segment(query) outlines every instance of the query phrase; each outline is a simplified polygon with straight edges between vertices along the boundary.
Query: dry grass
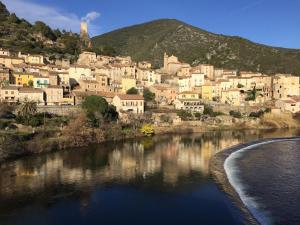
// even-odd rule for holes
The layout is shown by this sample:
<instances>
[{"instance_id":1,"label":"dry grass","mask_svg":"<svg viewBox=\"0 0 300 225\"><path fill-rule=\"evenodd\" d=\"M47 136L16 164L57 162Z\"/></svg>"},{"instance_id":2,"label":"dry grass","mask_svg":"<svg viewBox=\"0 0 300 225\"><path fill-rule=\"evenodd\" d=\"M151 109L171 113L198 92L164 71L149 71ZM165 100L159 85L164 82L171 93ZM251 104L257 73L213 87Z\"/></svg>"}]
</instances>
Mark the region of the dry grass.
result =
<instances>
[{"instance_id":1,"label":"dry grass","mask_svg":"<svg viewBox=\"0 0 300 225\"><path fill-rule=\"evenodd\" d=\"M261 119L261 124L264 126L266 126L274 128L294 128L299 127L299 122L293 118L293 115L291 114L286 113L278 114L266 113L268 114L264 114L264 115Z\"/></svg>"}]
</instances>

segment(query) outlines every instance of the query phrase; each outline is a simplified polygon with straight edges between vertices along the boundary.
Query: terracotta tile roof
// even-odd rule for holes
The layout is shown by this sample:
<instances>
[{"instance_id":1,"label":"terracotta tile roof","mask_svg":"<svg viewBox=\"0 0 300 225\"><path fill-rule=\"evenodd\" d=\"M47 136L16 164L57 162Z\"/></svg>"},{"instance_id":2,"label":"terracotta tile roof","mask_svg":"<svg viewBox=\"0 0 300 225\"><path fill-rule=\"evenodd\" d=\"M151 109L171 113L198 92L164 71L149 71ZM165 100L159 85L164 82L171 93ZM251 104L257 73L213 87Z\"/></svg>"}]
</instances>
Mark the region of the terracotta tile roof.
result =
<instances>
[{"instance_id":1,"label":"terracotta tile roof","mask_svg":"<svg viewBox=\"0 0 300 225\"><path fill-rule=\"evenodd\" d=\"M38 78L49 79L49 77L40 75L41 74L33 74L34 78ZM27 74L26 73L26 75L27 75Z\"/></svg>"},{"instance_id":2,"label":"terracotta tile roof","mask_svg":"<svg viewBox=\"0 0 300 225\"><path fill-rule=\"evenodd\" d=\"M19 92L22 93L43 93L43 90L40 89L32 88L23 87L19 89Z\"/></svg>"},{"instance_id":3,"label":"terracotta tile roof","mask_svg":"<svg viewBox=\"0 0 300 225\"><path fill-rule=\"evenodd\" d=\"M0 89L4 90L17 90L21 87L15 86L5 86Z\"/></svg>"},{"instance_id":4,"label":"terracotta tile roof","mask_svg":"<svg viewBox=\"0 0 300 225\"><path fill-rule=\"evenodd\" d=\"M283 100L283 102L290 104L296 103L297 102L291 99L289 100Z\"/></svg>"},{"instance_id":5,"label":"terracotta tile roof","mask_svg":"<svg viewBox=\"0 0 300 225\"><path fill-rule=\"evenodd\" d=\"M296 102L300 102L300 96L293 96L290 98Z\"/></svg>"},{"instance_id":6,"label":"terracotta tile roof","mask_svg":"<svg viewBox=\"0 0 300 225\"><path fill-rule=\"evenodd\" d=\"M33 76L40 76L40 74L36 72L29 72L31 73L23 72L15 72L14 70L13 75L15 74L18 75Z\"/></svg>"},{"instance_id":7,"label":"terracotta tile roof","mask_svg":"<svg viewBox=\"0 0 300 225\"><path fill-rule=\"evenodd\" d=\"M74 64L69 67L74 68L79 68L92 69L88 66L76 64Z\"/></svg>"},{"instance_id":8,"label":"terracotta tile roof","mask_svg":"<svg viewBox=\"0 0 300 225\"><path fill-rule=\"evenodd\" d=\"M0 56L0 58L14 59L16 59L24 61L24 59L13 56L9 56L3 55L5 56Z\"/></svg>"},{"instance_id":9,"label":"terracotta tile roof","mask_svg":"<svg viewBox=\"0 0 300 225\"><path fill-rule=\"evenodd\" d=\"M30 65L28 66L37 66L35 67L45 66L45 64L33 63L29 63Z\"/></svg>"},{"instance_id":10,"label":"terracotta tile roof","mask_svg":"<svg viewBox=\"0 0 300 225\"><path fill-rule=\"evenodd\" d=\"M140 95L134 95L122 94L118 94L115 96L117 96L122 100L144 100L144 97Z\"/></svg>"},{"instance_id":11,"label":"terracotta tile roof","mask_svg":"<svg viewBox=\"0 0 300 225\"><path fill-rule=\"evenodd\" d=\"M112 98L117 94L113 92L108 92L100 91L96 93L98 94L98 95L105 98Z\"/></svg>"},{"instance_id":12,"label":"terracotta tile roof","mask_svg":"<svg viewBox=\"0 0 300 225\"><path fill-rule=\"evenodd\" d=\"M94 80L80 80L79 84L80 83L93 84L98 84L98 82Z\"/></svg>"},{"instance_id":13,"label":"terracotta tile roof","mask_svg":"<svg viewBox=\"0 0 300 225\"><path fill-rule=\"evenodd\" d=\"M181 94L197 94L199 93L189 91L185 91L185 92L178 93Z\"/></svg>"},{"instance_id":14,"label":"terracotta tile roof","mask_svg":"<svg viewBox=\"0 0 300 225\"><path fill-rule=\"evenodd\" d=\"M62 89L62 87L58 85L48 85L47 88L50 89Z\"/></svg>"}]
</instances>

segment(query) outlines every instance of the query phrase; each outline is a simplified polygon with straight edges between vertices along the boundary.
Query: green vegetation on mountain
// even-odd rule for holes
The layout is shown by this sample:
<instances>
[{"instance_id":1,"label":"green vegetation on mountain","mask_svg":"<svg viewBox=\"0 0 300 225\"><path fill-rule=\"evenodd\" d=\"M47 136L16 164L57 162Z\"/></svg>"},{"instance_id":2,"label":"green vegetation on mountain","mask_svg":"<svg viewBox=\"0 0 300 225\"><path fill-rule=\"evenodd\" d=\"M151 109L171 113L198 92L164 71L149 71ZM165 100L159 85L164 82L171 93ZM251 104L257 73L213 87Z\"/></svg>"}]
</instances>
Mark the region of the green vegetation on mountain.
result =
<instances>
[{"instance_id":1,"label":"green vegetation on mountain","mask_svg":"<svg viewBox=\"0 0 300 225\"><path fill-rule=\"evenodd\" d=\"M130 55L135 61L147 60L151 61L156 67L162 65L164 52L178 56L180 60L195 65L203 63L209 63L222 68L265 72L266 74L283 73L291 73L300 75L300 50L279 48L258 44L242 38L238 37L229 36L214 34L173 19L162 19L113 31L93 38L92 40L94 47L109 46L113 46L117 54L124 55Z\"/></svg>"},{"instance_id":2,"label":"green vegetation on mountain","mask_svg":"<svg viewBox=\"0 0 300 225\"><path fill-rule=\"evenodd\" d=\"M44 54L53 58L59 58L66 57L71 58L77 55L82 48L85 48L80 39L79 35L71 32L61 31L57 29L53 30L43 22L39 21L35 22L35 24L31 24L25 20L19 18L13 13L9 12L4 4L0 2L0 46L4 48L9 49L16 52L19 51L29 53Z\"/></svg>"}]
</instances>

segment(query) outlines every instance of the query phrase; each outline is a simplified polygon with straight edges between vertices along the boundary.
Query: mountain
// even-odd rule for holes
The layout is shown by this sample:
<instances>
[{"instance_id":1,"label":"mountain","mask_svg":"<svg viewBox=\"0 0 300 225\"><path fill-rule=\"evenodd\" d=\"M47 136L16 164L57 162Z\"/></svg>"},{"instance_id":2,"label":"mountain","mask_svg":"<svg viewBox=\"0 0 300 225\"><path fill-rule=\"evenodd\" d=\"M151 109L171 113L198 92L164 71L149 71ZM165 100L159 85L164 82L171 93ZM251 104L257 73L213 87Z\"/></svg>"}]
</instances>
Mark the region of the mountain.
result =
<instances>
[{"instance_id":1,"label":"mountain","mask_svg":"<svg viewBox=\"0 0 300 225\"><path fill-rule=\"evenodd\" d=\"M150 61L157 67L162 65L164 52L178 56L181 61L196 65L205 63L209 63L221 68L263 72L268 74L281 73L290 73L300 75L300 50L273 47L255 43L240 37L230 36L215 34L174 19L163 19L120 29L92 38L93 45L98 48L102 46L112 46L119 55L129 55L136 61L146 60Z\"/></svg>"},{"instance_id":2,"label":"mountain","mask_svg":"<svg viewBox=\"0 0 300 225\"><path fill-rule=\"evenodd\" d=\"M4 48L9 49L16 52L21 51L27 53L45 54L51 58L59 58L66 57L71 59L75 59L82 49L87 48L87 46L83 43L78 34L70 32L63 31L57 30L59 29L54 30L41 21L38 21L32 24L25 20L17 17L16 14L9 12L4 4L0 0L0 47Z\"/></svg>"}]
</instances>

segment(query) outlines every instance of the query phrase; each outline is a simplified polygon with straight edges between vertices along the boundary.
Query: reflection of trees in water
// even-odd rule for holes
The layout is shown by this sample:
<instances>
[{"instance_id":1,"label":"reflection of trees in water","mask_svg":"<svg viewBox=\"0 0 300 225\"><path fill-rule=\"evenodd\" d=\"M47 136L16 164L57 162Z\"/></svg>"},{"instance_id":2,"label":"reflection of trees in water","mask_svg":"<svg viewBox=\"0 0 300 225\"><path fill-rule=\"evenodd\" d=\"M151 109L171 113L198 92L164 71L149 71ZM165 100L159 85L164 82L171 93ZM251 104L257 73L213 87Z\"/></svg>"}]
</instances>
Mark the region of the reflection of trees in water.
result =
<instances>
[{"instance_id":1,"label":"reflection of trees in water","mask_svg":"<svg viewBox=\"0 0 300 225\"><path fill-rule=\"evenodd\" d=\"M77 190L88 190L94 186L112 183L128 184L137 181L146 182L154 179L159 184L181 185L179 181L183 178L190 178L191 174L196 172L205 176L208 174L208 167L210 158L220 150L242 142L264 137L276 136L281 136L284 134L278 131L269 132L259 131L225 131L221 132L216 132L188 135L180 135L155 137L151 139L147 138L145 139L91 146L87 148L78 149L31 157L22 159L15 162L6 163L1 166L3 174L0 178L0 199L6 199L27 194L32 194L56 187L69 186ZM285 130L284 135L289 135Z\"/></svg>"}]
</instances>

